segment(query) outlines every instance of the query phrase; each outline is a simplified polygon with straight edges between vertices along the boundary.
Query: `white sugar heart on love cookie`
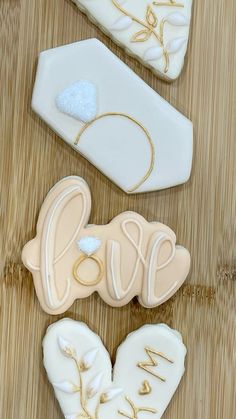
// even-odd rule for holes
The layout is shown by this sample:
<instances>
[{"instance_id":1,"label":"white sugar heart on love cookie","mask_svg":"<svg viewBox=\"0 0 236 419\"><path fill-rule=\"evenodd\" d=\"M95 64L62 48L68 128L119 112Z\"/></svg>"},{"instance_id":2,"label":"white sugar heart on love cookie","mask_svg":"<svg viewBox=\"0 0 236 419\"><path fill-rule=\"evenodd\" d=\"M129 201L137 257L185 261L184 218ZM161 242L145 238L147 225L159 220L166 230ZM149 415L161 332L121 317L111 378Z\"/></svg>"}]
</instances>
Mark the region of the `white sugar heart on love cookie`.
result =
<instances>
[{"instance_id":1,"label":"white sugar heart on love cookie","mask_svg":"<svg viewBox=\"0 0 236 419\"><path fill-rule=\"evenodd\" d=\"M93 254L97 252L101 245L101 240L97 238L88 236L81 238L77 243L78 247L82 252L88 256L92 255Z\"/></svg>"},{"instance_id":2,"label":"white sugar heart on love cookie","mask_svg":"<svg viewBox=\"0 0 236 419\"><path fill-rule=\"evenodd\" d=\"M56 98L56 105L60 111L69 115L84 122L88 122L94 119L96 115L97 111L97 93L96 88L94 84L86 80L81 80L76 82L69 86L59 94Z\"/></svg>"},{"instance_id":3,"label":"white sugar heart on love cookie","mask_svg":"<svg viewBox=\"0 0 236 419\"><path fill-rule=\"evenodd\" d=\"M83 323L68 319L64 319L49 327L43 342L44 364L49 380L52 384L65 419L120 419L124 418L137 419L160 419L167 407L175 392L184 373L184 364L186 353L186 349L182 341L181 335L164 324L152 325L147 325L130 334L117 350L116 362L112 371L110 357L100 338ZM144 382L148 391L139 392Z\"/></svg>"}]
</instances>

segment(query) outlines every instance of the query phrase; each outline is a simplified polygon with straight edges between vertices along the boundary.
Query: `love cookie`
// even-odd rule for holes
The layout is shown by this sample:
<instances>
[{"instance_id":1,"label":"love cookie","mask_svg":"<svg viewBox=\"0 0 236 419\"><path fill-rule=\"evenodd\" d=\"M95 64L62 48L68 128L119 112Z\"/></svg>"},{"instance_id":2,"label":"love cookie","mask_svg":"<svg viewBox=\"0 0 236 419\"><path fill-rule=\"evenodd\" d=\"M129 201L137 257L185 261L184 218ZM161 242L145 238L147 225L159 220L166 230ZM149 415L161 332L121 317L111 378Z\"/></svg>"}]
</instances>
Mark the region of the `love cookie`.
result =
<instances>
[{"instance_id":1,"label":"love cookie","mask_svg":"<svg viewBox=\"0 0 236 419\"><path fill-rule=\"evenodd\" d=\"M78 152L86 158L105 175L127 193L138 193L152 191L166 188L187 182L191 174L193 130L192 123L163 99L101 43L95 39L87 40L45 51L40 54L38 67L32 101L32 106L35 112L59 135Z\"/></svg>"},{"instance_id":2,"label":"love cookie","mask_svg":"<svg viewBox=\"0 0 236 419\"><path fill-rule=\"evenodd\" d=\"M184 365L186 353L186 348L182 341L181 335L176 331L163 324L153 325L147 325L130 334L117 350L116 362L112 372L112 367L110 357L100 338L84 324L70 319L64 319L49 327L43 341L44 364L49 380L54 388L55 394L66 419L113 419L117 418L144 419L149 418L157 419L161 418L176 390L184 373ZM149 391L140 393L144 381Z\"/></svg>"},{"instance_id":3,"label":"love cookie","mask_svg":"<svg viewBox=\"0 0 236 419\"><path fill-rule=\"evenodd\" d=\"M142 0L72 0L79 8L82 12L86 13L93 23L94 22L120 46L122 46L130 55L134 56L143 64L148 67L156 74L160 77L172 82L180 75L184 62L188 42L191 14L192 0L162 0L158 1Z\"/></svg>"},{"instance_id":4,"label":"love cookie","mask_svg":"<svg viewBox=\"0 0 236 419\"><path fill-rule=\"evenodd\" d=\"M22 255L23 263L32 273L37 294L42 307L47 312L51 314L57 314L65 312L73 303L76 298L85 298L97 291L105 302L114 307L121 307L128 303L134 296L138 296L140 304L148 308L155 307L169 299L180 287L186 278L190 267L190 254L185 248L176 245L176 236L170 228L158 222L148 222L140 215L134 212L125 212L118 215L108 225L87 225L91 209L91 198L88 186L84 180L75 176L62 179L49 192L39 214L36 237L24 247Z\"/></svg>"}]
</instances>

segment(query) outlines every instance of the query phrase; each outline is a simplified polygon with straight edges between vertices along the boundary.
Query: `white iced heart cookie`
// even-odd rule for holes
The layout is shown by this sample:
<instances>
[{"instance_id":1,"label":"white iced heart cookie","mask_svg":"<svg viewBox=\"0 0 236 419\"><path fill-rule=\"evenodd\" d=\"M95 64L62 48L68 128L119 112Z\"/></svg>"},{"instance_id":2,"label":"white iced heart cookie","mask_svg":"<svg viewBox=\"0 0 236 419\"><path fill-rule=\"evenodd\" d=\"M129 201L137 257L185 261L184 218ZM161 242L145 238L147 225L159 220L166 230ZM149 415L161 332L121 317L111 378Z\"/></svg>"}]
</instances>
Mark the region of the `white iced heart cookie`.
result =
<instances>
[{"instance_id":1,"label":"white iced heart cookie","mask_svg":"<svg viewBox=\"0 0 236 419\"><path fill-rule=\"evenodd\" d=\"M127 52L139 59L144 65L148 66L151 70L162 78L172 81L178 77L182 69L187 48L191 15L192 0L161 0L159 1L147 0L72 0L83 12L117 43L125 48Z\"/></svg>"},{"instance_id":2,"label":"white iced heart cookie","mask_svg":"<svg viewBox=\"0 0 236 419\"><path fill-rule=\"evenodd\" d=\"M102 172L127 193L141 193L165 188L184 183L189 179L192 161L192 142L193 130L191 122L166 102L100 42L95 39L91 39L42 52L40 55L32 102L33 109L69 144L97 167Z\"/></svg>"},{"instance_id":3,"label":"white iced heart cookie","mask_svg":"<svg viewBox=\"0 0 236 419\"><path fill-rule=\"evenodd\" d=\"M182 341L181 335L164 324L152 325L147 325L130 334L117 350L116 362L112 371L112 367L110 357L100 338L88 328L86 324L69 319L64 319L49 327L43 341L44 364L49 380L53 386L63 413L66 419L78 419L82 418L93 419L118 419L124 417L132 419L161 418L175 392L184 373L184 364L186 353L186 349ZM144 382L149 392L139 392Z\"/></svg>"},{"instance_id":4,"label":"white iced heart cookie","mask_svg":"<svg viewBox=\"0 0 236 419\"><path fill-rule=\"evenodd\" d=\"M90 82L85 80L81 80L76 82L67 88L56 97L56 103L59 110L71 116L84 122L88 122L92 120L96 116L97 108L97 95L96 88L94 84Z\"/></svg>"},{"instance_id":5,"label":"white iced heart cookie","mask_svg":"<svg viewBox=\"0 0 236 419\"><path fill-rule=\"evenodd\" d=\"M88 186L83 179L74 176L63 179L54 186L48 194L40 212L37 227L37 236L23 248L22 258L25 265L32 273L36 290L40 303L45 311L52 314L64 313L73 303L76 298L85 298L97 291L107 303L115 307L121 307L128 303L134 296L138 296L140 304L149 308L157 306L168 300L181 286L187 277L190 266L190 254L184 247L176 245L176 238L174 232L167 226L157 222L149 223L140 215L134 212L125 212L118 215L107 225L87 225L89 219L91 207L91 198Z\"/></svg>"}]
</instances>

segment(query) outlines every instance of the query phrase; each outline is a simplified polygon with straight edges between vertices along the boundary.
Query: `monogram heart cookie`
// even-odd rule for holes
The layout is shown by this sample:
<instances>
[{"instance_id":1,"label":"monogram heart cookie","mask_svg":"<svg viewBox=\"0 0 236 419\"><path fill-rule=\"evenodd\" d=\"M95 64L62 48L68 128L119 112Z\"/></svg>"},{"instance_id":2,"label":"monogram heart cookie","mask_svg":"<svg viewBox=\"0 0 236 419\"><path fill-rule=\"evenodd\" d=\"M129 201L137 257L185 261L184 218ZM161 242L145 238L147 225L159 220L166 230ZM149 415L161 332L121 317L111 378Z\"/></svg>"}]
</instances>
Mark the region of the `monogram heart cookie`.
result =
<instances>
[{"instance_id":1,"label":"monogram heart cookie","mask_svg":"<svg viewBox=\"0 0 236 419\"><path fill-rule=\"evenodd\" d=\"M164 100L146 84L97 39L91 39L42 52L40 55L32 101L32 107L43 120L70 145L127 193L139 193L162 189L184 183L189 179L192 161L192 144L193 130L192 123Z\"/></svg>"},{"instance_id":2,"label":"monogram heart cookie","mask_svg":"<svg viewBox=\"0 0 236 419\"><path fill-rule=\"evenodd\" d=\"M161 0L157 1L149 0L72 0L81 10L120 46L122 46L129 54L134 56L138 59L160 77L171 81L177 78L180 74L184 63L184 59L187 49L191 16L192 0Z\"/></svg>"},{"instance_id":3,"label":"monogram heart cookie","mask_svg":"<svg viewBox=\"0 0 236 419\"><path fill-rule=\"evenodd\" d=\"M32 272L37 294L43 309L50 314L57 314L65 312L73 303L76 298L86 298L94 292L98 292L105 302L114 307L121 307L128 303L134 296L138 296L140 304L148 308L158 306L167 300L180 288L187 276L190 266L190 254L184 247L176 245L176 238L174 232L167 226L158 222L148 222L139 214L127 211L118 215L107 225L88 225L91 208L91 198L88 186L84 180L74 175L61 180L49 192L41 209L38 220L36 237L24 247L22 255L23 264Z\"/></svg>"},{"instance_id":4,"label":"monogram heart cookie","mask_svg":"<svg viewBox=\"0 0 236 419\"><path fill-rule=\"evenodd\" d=\"M116 360L113 371L110 357L100 338L84 324L70 319L64 319L50 326L43 341L44 364L49 380L53 386L57 400L66 419L120 419L124 418L135 419L157 419L161 418L175 392L184 373L184 364L186 353L186 349L182 341L181 335L164 324L152 325L147 325L130 334L117 350ZM149 393L139 393L139 385L144 380L149 383Z\"/></svg>"}]
</instances>

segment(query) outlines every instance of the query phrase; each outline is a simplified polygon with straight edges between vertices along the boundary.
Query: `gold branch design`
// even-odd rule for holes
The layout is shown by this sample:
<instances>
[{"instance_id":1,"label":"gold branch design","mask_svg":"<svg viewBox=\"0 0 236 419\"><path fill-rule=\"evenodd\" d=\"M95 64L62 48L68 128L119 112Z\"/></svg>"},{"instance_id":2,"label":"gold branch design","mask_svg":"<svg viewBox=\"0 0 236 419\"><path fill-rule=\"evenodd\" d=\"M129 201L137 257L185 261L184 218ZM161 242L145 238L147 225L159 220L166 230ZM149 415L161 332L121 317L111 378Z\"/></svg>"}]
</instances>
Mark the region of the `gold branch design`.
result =
<instances>
[{"instance_id":1,"label":"gold branch design","mask_svg":"<svg viewBox=\"0 0 236 419\"><path fill-rule=\"evenodd\" d=\"M94 396L99 392L99 388L94 389L92 384L90 382L90 390L87 386L86 392L84 388L83 378L83 374L91 368L94 362L96 357L97 351L96 349L91 350L80 360L78 359L76 351L72 344L61 337L59 337L58 342L59 347L62 353L67 357L73 361L76 367L78 374L79 380L79 384L75 385L71 383L71 393L79 393L80 400L80 404L82 412L78 413L77 416L78 419L84 418L89 419L99 419L98 415L100 406L103 402L104 393L99 396L97 405L94 414L91 414L87 406L88 399ZM58 387L62 390L63 391L62 387Z\"/></svg>"},{"instance_id":2,"label":"gold branch design","mask_svg":"<svg viewBox=\"0 0 236 419\"><path fill-rule=\"evenodd\" d=\"M156 412L157 414L157 410L152 408L146 407L136 407L132 401L129 397L127 397L125 398L129 405L130 405L132 412L131 414L126 413L122 411L118 410L118 414L119 414L124 417L131 419L138 419L138 414L142 412L146 412L155 414Z\"/></svg>"},{"instance_id":3,"label":"gold branch design","mask_svg":"<svg viewBox=\"0 0 236 419\"><path fill-rule=\"evenodd\" d=\"M69 358L75 363L79 379L79 386L67 381L60 383L54 383L54 387L67 393L79 393L80 399L81 412L75 415L77 419L99 419L99 412L101 405L111 401L122 393L124 389L112 387L112 386L105 391L101 391L101 386L103 373L97 373L95 377L91 380L84 391L83 374L93 366L98 352L98 348L91 349L83 356L81 360L78 360L77 354L74 346L68 341L61 337L58 337L58 344L61 351L65 356ZM95 408L95 412L91 414L87 406L89 400L95 396L98 396L98 400Z\"/></svg>"},{"instance_id":4,"label":"gold branch design","mask_svg":"<svg viewBox=\"0 0 236 419\"><path fill-rule=\"evenodd\" d=\"M161 2L155 1L154 0L153 5L160 6L164 6L171 7L171 6L183 8L184 6L185 5L181 3L177 3L176 0L171 0L168 2Z\"/></svg>"},{"instance_id":5,"label":"gold branch design","mask_svg":"<svg viewBox=\"0 0 236 419\"><path fill-rule=\"evenodd\" d=\"M166 22L165 18L161 19L159 23L158 18L152 6L184 7L184 4L175 2L177 0L169 0L168 2L164 2L154 1L152 5L148 5L146 11L145 21L138 18L131 13L124 9L121 4L118 3L117 0L112 0L113 5L123 14L128 17L134 22L138 23L142 28L142 29L134 34L131 38L130 42L145 42L149 40L151 36L155 37L163 51L162 53L164 60L164 73L167 73L169 69L169 63L170 61L169 54L165 46L164 39L164 27ZM159 31L158 28L158 22L159 24Z\"/></svg>"},{"instance_id":6,"label":"gold branch design","mask_svg":"<svg viewBox=\"0 0 236 419\"><path fill-rule=\"evenodd\" d=\"M89 419L96 419L96 416L94 417L91 415L87 408L87 399L84 394L83 381L82 376L82 372L86 370L81 366L83 365L79 363L76 357L72 356L72 358L76 365L79 377L80 387L80 403L84 414L79 414L79 418L81 415L81 417Z\"/></svg>"}]
</instances>

